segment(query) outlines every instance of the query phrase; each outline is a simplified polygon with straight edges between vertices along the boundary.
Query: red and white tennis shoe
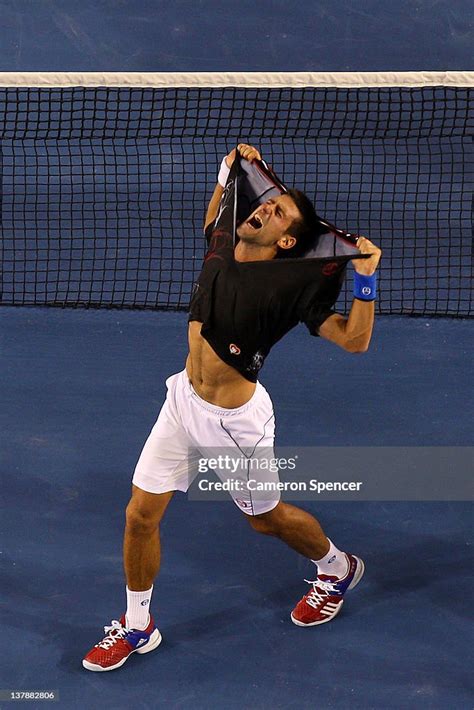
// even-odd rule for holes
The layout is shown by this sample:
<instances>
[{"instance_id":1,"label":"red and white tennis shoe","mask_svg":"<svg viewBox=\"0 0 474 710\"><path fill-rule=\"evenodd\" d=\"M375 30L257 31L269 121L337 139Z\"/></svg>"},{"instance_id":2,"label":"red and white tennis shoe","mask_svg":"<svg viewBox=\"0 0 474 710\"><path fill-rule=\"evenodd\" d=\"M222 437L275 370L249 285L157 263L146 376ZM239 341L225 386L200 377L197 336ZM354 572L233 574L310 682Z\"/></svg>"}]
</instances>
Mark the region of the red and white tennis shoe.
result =
<instances>
[{"instance_id":1,"label":"red and white tennis shoe","mask_svg":"<svg viewBox=\"0 0 474 710\"><path fill-rule=\"evenodd\" d=\"M148 627L144 630L128 629L125 625L125 615L119 621L113 620L110 626L104 627L105 637L89 651L83 660L83 667L91 671L108 671L118 668L124 664L130 655L136 652L142 654L152 651L161 643L162 637L155 625L151 615Z\"/></svg>"},{"instance_id":2,"label":"red and white tennis shoe","mask_svg":"<svg viewBox=\"0 0 474 710\"><path fill-rule=\"evenodd\" d=\"M342 607L344 600L343 598L347 590L352 589L358 584L364 573L364 564L362 560L347 553L349 568L345 577L339 580L336 576L318 575L315 581L304 580L313 586L311 590L298 603L291 614L292 622L299 626L312 626L328 622L338 614Z\"/></svg>"}]
</instances>

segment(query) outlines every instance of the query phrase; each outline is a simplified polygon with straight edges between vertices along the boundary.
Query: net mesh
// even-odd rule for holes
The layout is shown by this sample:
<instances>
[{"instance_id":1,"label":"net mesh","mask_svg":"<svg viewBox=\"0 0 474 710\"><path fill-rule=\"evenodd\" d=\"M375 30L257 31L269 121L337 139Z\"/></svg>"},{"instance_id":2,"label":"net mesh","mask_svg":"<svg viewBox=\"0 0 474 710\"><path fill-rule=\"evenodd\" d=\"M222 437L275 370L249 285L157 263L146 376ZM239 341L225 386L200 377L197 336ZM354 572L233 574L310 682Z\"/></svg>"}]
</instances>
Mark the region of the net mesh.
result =
<instances>
[{"instance_id":1,"label":"net mesh","mask_svg":"<svg viewBox=\"0 0 474 710\"><path fill-rule=\"evenodd\" d=\"M203 218L222 156L240 141L258 145L265 159L286 183L304 190L314 202L320 215L349 231L364 234L383 248L378 306L379 313L472 316L472 260L473 112L469 89L446 87L404 88L278 88L0 88L2 206L1 210L2 304L185 309L204 254ZM341 307L346 308L351 295L343 291Z\"/></svg>"}]
</instances>

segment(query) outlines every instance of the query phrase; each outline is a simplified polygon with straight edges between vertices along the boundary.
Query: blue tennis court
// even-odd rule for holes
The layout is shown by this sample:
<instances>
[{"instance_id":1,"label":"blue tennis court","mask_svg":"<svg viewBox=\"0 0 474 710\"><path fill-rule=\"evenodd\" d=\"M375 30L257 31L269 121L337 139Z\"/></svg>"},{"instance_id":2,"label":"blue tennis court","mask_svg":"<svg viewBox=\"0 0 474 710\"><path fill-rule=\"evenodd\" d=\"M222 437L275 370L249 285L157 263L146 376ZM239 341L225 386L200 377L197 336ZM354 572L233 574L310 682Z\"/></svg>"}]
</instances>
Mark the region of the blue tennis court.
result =
<instances>
[{"instance_id":1,"label":"blue tennis court","mask_svg":"<svg viewBox=\"0 0 474 710\"><path fill-rule=\"evenodd\" d=\"M316 629L301 629L290 623L289 612L304 590L303 578L311 574L311 564L281 544L252 531L232 502L193 502L177 493L163 522L164 557L154 599L156 615L164 640L160 648L147 656L131 658L125 668L110 674L88 674L79 663L103 624L122 614L124 599L121 559L122 512L128 498L130 473L164 395L164 378L180 366L186 347L184 314L22 309L1 311L3 392L2 437L5 512L2 518L3 639L8 651L2 663L2 683L15 687L59 689L61 707L199 707L266 708L275 707L374 708L470 706L469 586L472 582L471 506L460 502L308 502L305 507L316 514L340 544L363 554L367 567L365 582L350 596L338 620ZM274 397L279 439L284 443L342 445L466 445L469 441L468 353L473 344L464 321L379 318L373 347L362 360L310 339L301 326L273 352L264 382Z\"/></svg>"}]
</instances>

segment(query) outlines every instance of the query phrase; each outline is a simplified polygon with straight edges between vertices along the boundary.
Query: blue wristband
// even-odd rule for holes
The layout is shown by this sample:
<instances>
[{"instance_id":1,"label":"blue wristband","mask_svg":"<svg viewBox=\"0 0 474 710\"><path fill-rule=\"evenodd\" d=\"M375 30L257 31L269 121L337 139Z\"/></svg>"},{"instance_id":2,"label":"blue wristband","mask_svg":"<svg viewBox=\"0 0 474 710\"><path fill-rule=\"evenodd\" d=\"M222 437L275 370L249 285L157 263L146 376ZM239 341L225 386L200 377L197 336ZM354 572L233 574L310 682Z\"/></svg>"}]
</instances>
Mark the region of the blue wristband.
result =
<instances>
[{"instance_id":1,"label":"blue wristband","mask_svg":"<svg viewBox=\"0 0 474 710\"><path fill-rule=\"evenodd\" d=\"M371 301L375 300L376 296L377 277L375 273L372 275L364 275L354 271L354 297L361 300L367 301Z\"/></svg>"}]
</instances>

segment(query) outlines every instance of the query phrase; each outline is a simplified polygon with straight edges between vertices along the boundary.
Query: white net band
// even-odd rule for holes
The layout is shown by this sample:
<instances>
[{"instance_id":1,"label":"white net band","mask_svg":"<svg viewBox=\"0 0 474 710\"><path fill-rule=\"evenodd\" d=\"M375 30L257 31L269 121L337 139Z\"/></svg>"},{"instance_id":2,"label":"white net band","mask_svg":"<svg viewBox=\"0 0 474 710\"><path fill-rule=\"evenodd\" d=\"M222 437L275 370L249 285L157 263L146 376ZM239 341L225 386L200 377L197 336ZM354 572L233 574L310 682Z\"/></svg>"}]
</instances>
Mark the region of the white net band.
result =
<instances>
[{"instance_id":1,"label":"white net band","mask_svg":"<svg viewBox=\"0 0 474 710\"><path fill-rule=\"evenodd\" d=\"M330 87L337 88L414 87L444 86L451 87L474 87L474 72L450 71L440 72L421 71L417 72L317 72L205 72L201 73L185 72L142 73L138 72L123 73L119 72L0 72L0 87L110 87L191 88L208 87L277 88Z\"/></svg>"}]
</instances>

